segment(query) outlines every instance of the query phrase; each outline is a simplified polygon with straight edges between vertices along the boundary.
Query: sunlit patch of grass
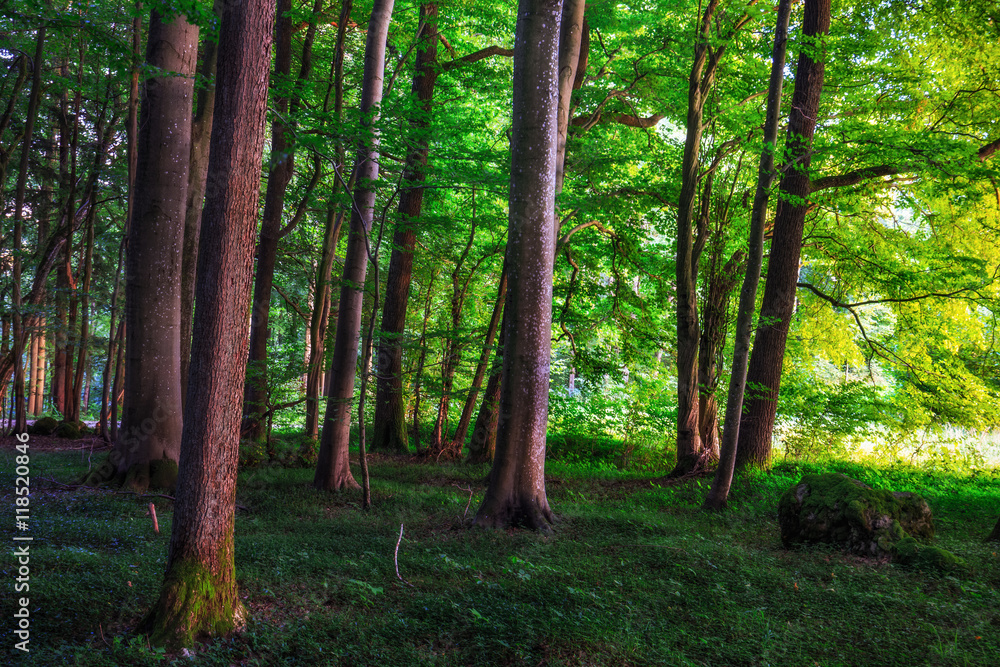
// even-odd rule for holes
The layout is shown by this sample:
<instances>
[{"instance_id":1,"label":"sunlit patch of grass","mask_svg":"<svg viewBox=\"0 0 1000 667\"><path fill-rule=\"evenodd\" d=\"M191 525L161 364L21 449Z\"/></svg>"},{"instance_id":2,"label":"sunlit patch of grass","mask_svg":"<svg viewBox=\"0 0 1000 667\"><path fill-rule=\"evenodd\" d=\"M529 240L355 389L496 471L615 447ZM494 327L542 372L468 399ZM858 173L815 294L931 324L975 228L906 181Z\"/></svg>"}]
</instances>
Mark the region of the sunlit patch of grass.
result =
<instances>
[{"instance_id":1,"label":"sunlit patch of grass","mask_svg":"<svg viewBox=\"0 0 1000 667\"><path fill-rule=\"evenodd\" d=\"M357 493L320 493L311 487L312 469L261 467L241 472L236 525L237 577L252 619L246 633L196 647L196 665L276 665L665 664L677 665L852 664L993 665L1000 650L1000 558L982 539L1000 514L996 471L945 475L899 466L875 468L848 463L777 464L771 471L747 473L736 478L727 512L699 512L710 477L669 484L662 476L574 462L548 463L548 496L558 519L552 535L468 528L485 490L486 466L414 464L392 457L373 457L371 467L374 508L362 512ZM172 509L169 500L156 498L161 534L153 534L145 499L99 491L45 490L31 495L36 539L32 546L32 652L27 661L42 665L191 664L188 658L157 652L126 632L156 598L164 568ZM935 510L939 544L969 559L974 575L955 578L842 554L831 547L788 551L781 547L775 517L777 497L804 474L833 468L877 487L922 492ZM68 480L87 466L76 453L38 453L31 462L36 475ZM12 520L12 467L5 451L0 479L4 520ZM405 531L398 553L399 579L394 558L401 523ZM0 574L11 582L13 564L7 559ZM2 614L10 618L10 597L4 595Z\"/></svg>"}]
</instances>

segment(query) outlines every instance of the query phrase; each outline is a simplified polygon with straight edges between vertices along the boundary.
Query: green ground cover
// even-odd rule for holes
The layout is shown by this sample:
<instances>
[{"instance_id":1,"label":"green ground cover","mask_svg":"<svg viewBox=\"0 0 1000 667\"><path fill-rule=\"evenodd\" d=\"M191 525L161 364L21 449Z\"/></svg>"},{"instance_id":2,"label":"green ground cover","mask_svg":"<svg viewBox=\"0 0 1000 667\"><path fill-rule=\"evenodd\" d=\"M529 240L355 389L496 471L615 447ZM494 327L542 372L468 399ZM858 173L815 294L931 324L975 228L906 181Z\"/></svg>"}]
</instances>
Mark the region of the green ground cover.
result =
<instances>
[{"instance_id":1,"label":"green ground cover","mask_svg":"<svg viewBox=\"0 0 1000 667\"><path fill-rule=\"evenodd\" d=\"M312 469L261 467L240 472L236 534L238 583L253 618L244 634L198 647L193 659L148 649L145 639L127 633L159 593L169 537L171 502L95 490L67 490L40 478L70 481L88 468L79 451L32 452L31 653L27 658L14 650L11 588L2 598L3 661L42 665L479 665L996 665L1000 649L1000 545L982 542L1000 513L1000 470L961 474L929 473L909 467L872 468L846 462L802 465L782 462L770 471L737 479L729 511L709 515L697 509L707 490L707 477L671 485L650 473L620 472L604 466L550 462L547 467L549 501L560 519L552 535L468 528L484 489L485 467L423 464L378 457L371 462L374 509L362 512L357 493L323 494L311 489ZM837 470L878 487L924 494L936 515L937 544L969 560L973 574L957 577L844 555L827 548L788 551L781 547L776 519L777 497L804 473ZM13 525L14 452L3 447L0 502L5 525ZM9 556L0 561L2 586L12 588L17 566ZM156 503L161 533L155 535L146 512L150 499ZM393 561L401 523L405 529L398 553L399 580Z\"/></svg>"}]
</instances>

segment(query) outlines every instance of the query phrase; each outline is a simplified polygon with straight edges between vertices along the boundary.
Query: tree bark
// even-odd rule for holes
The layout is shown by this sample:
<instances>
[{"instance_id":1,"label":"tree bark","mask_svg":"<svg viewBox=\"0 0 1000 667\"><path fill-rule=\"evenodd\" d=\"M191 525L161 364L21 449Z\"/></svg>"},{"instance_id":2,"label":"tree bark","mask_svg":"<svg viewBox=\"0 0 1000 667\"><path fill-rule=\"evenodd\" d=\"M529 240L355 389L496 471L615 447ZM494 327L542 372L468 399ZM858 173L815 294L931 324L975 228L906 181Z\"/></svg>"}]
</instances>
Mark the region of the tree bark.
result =
<instances>
[{"instance_id":1,"label":"tree bark","mask_svg":"<svg viewBox=\"0 0 1000 667\"><path fill-rule=\"evenodd\" d=\"M703 121L704 106L714 83L714 78L724 47L710 48L711 31L719 0L710 0L700 21L693 62L688 81L688 100L685 143L682 161L681 185L677 217L676 290L677 336L677 381L678 403L677 426L677 463L669 476L679 476L701 467L708 455L700 437L698 389L698 352L700 336L697 305L697 287L698 255L694 224L694 211L698 185L699 157L704 126Z\"/></svg>"},{"instance_id":2,"label":"tree bark","mask_svg":"<svg viewBox=\"0 0 1000 667\"><path fill-rule=\"evenodd\" d=\"M378 121L377 109L381 100L387 36L394 0L376 0L369 23L366 43L364 76L360 104L362 132L354 169L358 184L355 190L342 281L339 312L332 360L328 399L314 484L317 489L330 490L359 487L350 472L348 455L351 406L353 398L365 279L368 260L368 239L374 211L375 195L373 184L378 178L379 139L376 125Z\"/></svg>"},{"instance_id":3,"label":"tree bark","mask_svg":"<svg viewBox=\"0 0 1000 667\"><path fill-rule=\"evenodd\" d=\"M184 221L189 176L190 138L194 73L197 56L198 29L179 14L168 24L153 10L149 30L145 59L153 74L145 80L139 125L134 214L129 223L125 307L126 333L125 402L121 429L112 457L118 473L128 485L142 490L150 484L150 463L164 459L177 463L180 452L182 423L180 388L180 286ZM158 482L172 486L172 479Z\"/></svg>"},{"instance_id":4,"label":"tree bark","mask_svg":"<svg viewBox=\"0 0 1000 667\"><path fill-rule=\"evenodd\" d=\"M497 298L491 315L481 353L470 389L466 398L461 417L452 441L452 447L460 452L464 445L471 418L486 372L489 368L490 359L494 352L494 344L501 320L507 289L507 273L505 265L501 271L500 281ZM492 451L489 458L492 460Z\"/></svg>"},{"instance_id":5,"label":"tree bark","mask_svg":"<svg viewBox=\"0 0 1000 667\"><path fill-rule=\"evenodd\" d=\"M181 281L181 398L183 403L186 395L190 355L199 237L207 174L215 97L215 82L218 52L217 43L207 37L203 42L203 54L199 71L196 108L192 121L189 161L189 178L185 210ZM224 10L223 0L215 0L213 11L219 17Z\"/></svg>"},{"instance_id":6,"label":"tree bark","mask_svg":"<svg viewBox=\"0 0 1000 667\"><path fill-rule=\"evenodd\" d=\"M319 399L323 386L325 346L325 341L330 313L331 289L330 278L336 250L339 240L343 220L339 205L334 204L328 208L322 255L317 271L315 286L316 295L310 326L310 351L306 389L306 435L315 440L319 434Z\"/></svg>"},{"instance_id":7,"label":"tree bark","mask_svg":"<svg viewBox=\"0 0 1000 667\"><path fill-rule=\"evenodd\" d=\"M250 348L243 405L244 415L243 431L245 437L259 441L263 440L265 427L264 416L267 409L267 347L270 303L280 232L285 193L294 170L294 149L292 145L292 129L288 123L289 98L287 94L277 93L274 100L275 112L271 127L270 164L258 250L251 317ZM292 19L288 14L291 9L291 0L278 0L275 24L275 62L272 83L284 85L291 72L291 51Z\"/></svg>"},{"instance_id":8,"label":"tree bark","mask_svg":"<svg viewBox=\"0 0 1000 667\"><path fill-rule=\"evenodd\" d=\"M555 191L557 196L563 189L567 139L572 106L572 91L577 88L578 74L581 65L586 69L587 53L583 50L584 34L584 20L585 0L564 0L561 19L559 53L559 94L558 109L556 174Z\"/></svg>"},{"instance_id":9,"label":"tree bark","mask_svg":"<svg viewBox=\"0 0 1000 667\"><path fill-rule=\"evenodd\" d=\"M770 462L771 442L779 395L782 364L790 322L794 307L805 216L809 208L811 147L823 84L824 60L822 47L812 45L825 37L830 25L830 0L806 0L804 7L803 35L808 46L799 55L786 143L785 172L781 180L764 292L754 344L747 371L747 384L757 388L741 418L735 466L765 467Z\"/></svg>"},{"instance_id":10,"label":"tree bark","mask_svg":"<svg viewBox=\"0 0 1000 667\"><path fill-rule=\"evenodd\" d=\"M38 28L36 39L36 50L33 64L32 87L29 97L18 176L15 193L14 212L12 287L12 303L13 307L12 330L14 363L14 380L12 390L12 399L14 404L15 432L23 433L27 426L26 418L25 385L23 360L24 326L21 292L21 266L22 220L26 191L29 161L34 129L41 93L41 72L43 60L46 29L44 25Z\"/></svg>"},{"instance_id":11,"label":"tree bark","mask_svg":"<svg viewBox=\"0 0 1000 667\"><path fill-rule=\"evenodd\" d=\"M733 476L747 376L747 369L757 292L762 268L764 232L770 186L774 177L774 162L782 91L791 0L781 0L778 5L764 128L764 146L760 159L755 194L752 208L746 267L740 294L734 340L734 350L725 415L725 422L720 449L720 459L710 490L703 507L712 510L722 509L726 505Z\"/></svg>"},{"instance_id":12,"label":"tree bark","mask_svg":"<svg viewBox=\"0 0 1000 667\"><path fill-rule=\"evenodd\" d=\"M495 527L521 525L534 529L545 529L553 518L546 496L544 475L551 341L551 311L553 268L555 245L555 174L557 153L559 36L562 11L562 0L520 0L515 36L511 176L509 202L509 229L506 259L509 273L505 328L504 379L501 392L496 454L485 496L475 520L477 525Z\"/></svg>"},{"instance_id":13,"label":"tree bark","mask_svg":"<svg viewBox=\"0 0 1000 667\"><path fill-rule=\"evenodd\" d=\"M506 305L496 347L496 355L476 420L469 446L469 463L474 464L492 462L495 457L497 430L499 419L500 397L500 390L503 383L503 360L505 344L506 318Z\"/></svg>"},{"instance_id":14,"label":"tree bark","mask_svg":"<svg viewBox=\"0 0 1000 667\"><path fill-rule=\"evenodd\" d=\"M410 121L411 140L403 177L404 188L401 192L398 208L399 220L395 230L386 286L386 293L378 345L376 403L372 449L405 453L409 450L402 396L402 339L410 290L417 221L421 213L429 147L428 129L431 119L433 94L438 71L437 54L438 31L437 27L438 3L422 3L420 10L420 25L422 29L417 53L412 92L418 103L418 114Z\"/></svg>"},{"instance_id":15,"label":"tree bark","mask_svg":"<svg viewBox=\"0 0 1000 667\"><path fill-rule=\"evenodd\" d=\"M230 6L223 15L220 35L216 106L200 243L190 380L186 402L180 476L177 490L166 573L159 599L139 629L150 634L151 640L173 648L192 645L199 636L225 634L244 625L247 613L238 595L234 566L234 519L239 436L248 344L246 313L249 306L266 109L274 4L265 0L248 0ZM188 154L179 155L186 166Z\"/></svg>"}]
</instances>

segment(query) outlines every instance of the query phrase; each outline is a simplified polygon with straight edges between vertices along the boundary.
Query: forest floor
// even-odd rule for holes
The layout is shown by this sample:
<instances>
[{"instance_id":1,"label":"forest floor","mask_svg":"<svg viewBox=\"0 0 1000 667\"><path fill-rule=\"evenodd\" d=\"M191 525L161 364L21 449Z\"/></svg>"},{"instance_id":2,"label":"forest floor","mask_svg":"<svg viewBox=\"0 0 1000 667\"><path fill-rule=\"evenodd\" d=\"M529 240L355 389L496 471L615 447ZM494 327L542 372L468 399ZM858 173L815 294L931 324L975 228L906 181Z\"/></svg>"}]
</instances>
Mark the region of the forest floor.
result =
<instances>
[{"instance_id":1,"label":"forest floor","mask_svg":"<svg viewBox=\"0 0 1000 667\"><path fill-rule=\"evenodd\" d=\"M312 469L265 467L240 471L236 528L236 576L251 618L246 633L198 646L190 657L164 653L128 632L158 596L170 536L171 500L65 487L105 455L88 441L54 441L31 437L30 654L14 650L13 594L0 595L2 662L47 665L647 665L996 665L1000 646L1000 545L982 541L1000 514L1000 469L960 474L931 473L908 467L868 468L849 462L804 465L779 463L768 473L752 473L735 481L729 510L715 514L699 511L709 478L694 478L670 485L660 477L557 462L546 464L548 497L558 520L551 535L469 528L483 493L486 467L412 462L400 458L374 457L371 462L373 509L361 511L358 492L326 494L311 489ZM922 493L934 508L938 545L967 558L973 572L959 577L917 570L819 548L786 551L781 545L776 519L777 498L805 472L838 470L878 487ZM12 438L0 450L0 515L13 533L15 464ZM0 583L13 587L19 565L9 556L0 560ZM154 534L147 508L155 501L160 531Z\"/></svg>"}]
</instances>

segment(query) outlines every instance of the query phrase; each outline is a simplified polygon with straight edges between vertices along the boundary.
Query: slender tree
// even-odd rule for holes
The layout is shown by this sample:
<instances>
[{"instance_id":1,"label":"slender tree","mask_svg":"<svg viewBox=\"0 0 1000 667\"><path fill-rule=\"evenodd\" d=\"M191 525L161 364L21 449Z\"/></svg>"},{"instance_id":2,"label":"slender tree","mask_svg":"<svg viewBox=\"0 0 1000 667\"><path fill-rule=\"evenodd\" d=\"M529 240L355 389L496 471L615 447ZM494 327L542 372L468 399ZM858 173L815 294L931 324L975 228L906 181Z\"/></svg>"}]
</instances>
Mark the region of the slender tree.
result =
<instances>
[{"instance_id":1,"label":"slender tree","mask_svg":"<svg viewBox=\"0 0 1000 667\"><path fill-rule=\"evenodd\" d=\"M772 436L780 387L782 365L791 318L794 312L805 216L809 209L811 148L823 85L825 56L823 40L830 27L830 0L805 0L803 26L804 45L798 60L786 142L784 173L781 179L766 280L753 349L748 365L746 384L756 389L740 419L736 466L766 466L770 461Z\"/></svg>"},{"instance_id":2,"label":"slender tree","mask_svg":"<svg viewBox=\"0 0 1000 667\"><path fill-rule=\"evenodd\" d=\"M238 595L234 566L235 493L241 408L248 343L246 319L250 296L264 130L274 4L265 0L247 0L229 6L223 14L220 36L215 116L201 232L190 378L185 413L181 463L165 578L159 599L139 627L158 644L189 647L199 636L224 634L245 624L246 610Z\"/></svg>"},{"instance_id":3,"label":"slender tree","mask_svg":"<svg viewBox=\"0 0 1000 667\"><path fill-rule=\"evenodd\" d=\"M422 208L429 144L428 130L434 89L437 76L438 3L422 3L420 9L420 30L412 92L418 103L419 112L410 122L412 138L403 177L404 185L398 206L399 220L393 238L393 246L388 272L386 294L378 346L377 367L378 372L372 450L408 452L402 392L402 340L411 281L414 249L416 242L416 222Z\"/></svg>"},{"instance_id":4,"label":"slender tree","mask_svg":"<svg viewBox=\"0 0 1000 667\"><path fill-rule=\"evenodd\" d=\"M331 367L327 407L321 437L321 443L314 484L317 489L330 490L358 486L350 472L348 454L351 406L353 398L363 301L363 291L367 269L369 236L374 212L375 194L374 185L379 173L378 156L377 108L381 100L386 44L394 0L376 0L369 23L365 54L365 67L360 104L363 134L359 142L354 170L358 184L354 192L348 240L343 272L339 312Z\"/></svg>"},{"instance_id":5,"label":"slender tree","mask_svg":"<svg viewBox=\"0 0 1000 667\"><path fill-rule=\"evenodd\" d=\"M180 278L185 211L189 176L190 138L194 76L197 54L198 28L181 15L166 17L152 11L145 59L151 73L144 84L137 142L137 166L133 218L129 221L125 303L126 337L125 396L122 425L113 455L118 474L126 476L126 483L141 489L149 484L151 463L167 459L175 464L165 464L163 476L157 473L157 485L172 486L179 454L182 424L180 386Z\"/></svg>"},{"instance_id":6,"label":"slender tree","mask_svg":"<svg viewBox=\"0 0 1000 667\"><path fill-rule=\"evenodd\" d=\"M725 415L725 422L720 448L720 459L711 488L704 504L705 509L720 509L725 506L732 481L746 381L754 312L763 259L764 230L770 187L774 178L774 154L776 146L786 52L788 26L791 9L791 0L781 0L778 5L764 128L764 144L759 163L756 188L752 209L746 267L738 305L733 357Z\"/></svg>"},{"instance_id":7,"label":"slender tree","mask_svg":"<svg viewBox=\"0 0 1000 667\"><path fill-rule=\"evenodd\" d=\"M522 525L535 529L545 529L553 518L545 492L544 469L550 363L552 286L555 245L555 175L556 171L559 43L562 0L520 0L515 34L509 228L506 261L509 273L506 309L504 363L496 453L485 497L475 519L478 525L496 527Z\"/></svg>"}]
</instances>

